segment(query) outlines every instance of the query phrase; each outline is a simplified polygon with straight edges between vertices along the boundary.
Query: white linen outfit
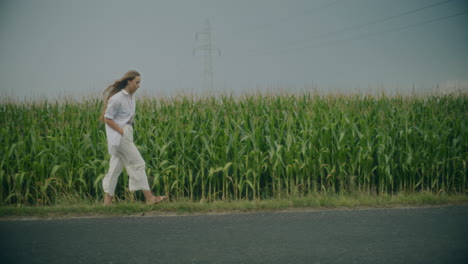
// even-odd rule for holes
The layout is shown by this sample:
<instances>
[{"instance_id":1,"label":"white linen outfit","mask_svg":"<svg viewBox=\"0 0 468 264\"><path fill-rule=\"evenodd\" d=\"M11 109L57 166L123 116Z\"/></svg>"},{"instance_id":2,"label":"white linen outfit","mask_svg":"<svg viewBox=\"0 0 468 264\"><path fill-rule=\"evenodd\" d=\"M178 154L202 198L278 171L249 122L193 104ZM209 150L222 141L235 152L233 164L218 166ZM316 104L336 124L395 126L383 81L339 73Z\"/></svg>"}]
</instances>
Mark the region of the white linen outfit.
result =
<instances>
[{"instance_id":1,"label":"white linen outfit","mask_svg":"<svg viewBox=\"0 0 468 264\"><path fill-rule=\"evenodd\" d=\"M118 132L106 124L106 130L108 145L108 150L111 155L109 169L102 182L104 191L114 197L115 189L117 184L118 178L122 171L124 166L129 176L129 187L130 191L143 190L150 190L147 177L145 170L145 162L138 150L133 141L133 127L126 123L132 122L135 111L135 104L132 96L126 90L122 90L109 98L104 118L111 119L124 130L123 136Z\"/></svg>"}]
</instances>

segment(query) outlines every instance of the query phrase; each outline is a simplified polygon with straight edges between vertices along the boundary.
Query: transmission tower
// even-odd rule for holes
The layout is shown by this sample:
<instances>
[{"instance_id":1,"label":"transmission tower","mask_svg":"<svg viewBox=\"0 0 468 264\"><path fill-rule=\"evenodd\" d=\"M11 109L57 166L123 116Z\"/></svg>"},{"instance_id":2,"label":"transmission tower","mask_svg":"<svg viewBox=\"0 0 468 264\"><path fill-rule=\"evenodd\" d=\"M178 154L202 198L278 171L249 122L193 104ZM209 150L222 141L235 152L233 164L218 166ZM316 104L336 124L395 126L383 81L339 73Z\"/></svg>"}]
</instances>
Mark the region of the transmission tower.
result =
<instances>
[{"instance_id":1,"label":"transmission tower","mask_svg":"<svg viewBox=\"0 0 468 264\"><path fill-rule=\"evenodd\" d=\"M216 54L221 55L220 49L215 47L213 43L213 39L212 36L210 23L209 19L205 19L205 28L200 32L196 32L196 40L200 43L198 47L194 48L193 55L195 55L198 51L202 53L203 65L204 65L203 82L203 87L202 92L213 92L213 55Z\"/></svg>"}]
</instances>

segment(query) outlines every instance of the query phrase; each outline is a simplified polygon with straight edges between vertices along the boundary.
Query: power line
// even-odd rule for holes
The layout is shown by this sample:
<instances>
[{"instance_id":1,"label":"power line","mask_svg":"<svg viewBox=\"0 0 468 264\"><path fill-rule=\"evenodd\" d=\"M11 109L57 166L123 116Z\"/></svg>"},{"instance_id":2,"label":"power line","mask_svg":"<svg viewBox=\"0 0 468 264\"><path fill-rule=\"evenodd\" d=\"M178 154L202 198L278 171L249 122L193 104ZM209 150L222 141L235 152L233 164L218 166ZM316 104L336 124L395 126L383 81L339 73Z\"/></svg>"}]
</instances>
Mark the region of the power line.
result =
<instances>
[{"instance_id":1,"label":"power line","mask_svg":"<svg viewBox=\"0 0 468 264\"><path fill-rule=\"evenodd\" d=\"M291 51L297 51L311 48L316 47L314 48L320 47L325 45L329 46L332 44L340 44L345 41L355 40L356 39L378 35L394 32L401 31L410 28L420 26L426 24L434 23L440 21L463 15L468 14L468 10L461 12L447 16L433 19L413 24L400 27L382 31L375 32L373 33L363 34L345 39L340 41L330 41L326 43L319 43L322 45L311 45L300 47L302 48L288 49Z\"/></svg>"},{"instance_id":2,"label":"power line","mask_svg":"<svg viewBox=\"0 0 468 264\"><path fill-rule=\"evenodd\" d=\"M353 30L363 28L368 26L377 24L401 17L421 11L426 9L445 4L449 2L456 1L454 0L447 0L445 1L433 4L419 8L401 13L396 15L391 16L379 19L365 23L345 28L332 32L328 34L333 34L345 32L351 30Z\"/></svg>"},{"instance_id":3,"label":"power line","mask_svg":"<svg viewBox=\"0 0 468 264\"><path fill-rule=\"evenodd\" d=\"M419 12L426 9L442 5L456 0L447 0L445 1L436 3L422 7L407 11L394 15L378 19L364 23L343 28L338 30L327 32L320 34L312 35L313 37L320 38L327 37L348 31L360 29L366 27L373 25L382 23L391 20L408 15ZM299 44L303 44L305 41L300 41L281 47L277 48L273 48L268 51L263 52L266 53L270 53L279 50L286 50L291 48ZM316 40L312 40L314 41L309 42L316 42Z\"/></svg>"},{"instance_id":4,"label":"power line","mask_svg":"<svg viewBox=\"0 0 468 264\"><path fill-rule=\"evenodd\" d=\"M443 20L448 19L466 14L468 13L468 10L465 11L447 16L430 20L425 21L418 23L397 28L384 31L377 32L375 33L371 33L364 36L372 36L387 33L404 30L408 28L419 26L426 24L437 22Z\"/></svg>"}]
</instances>

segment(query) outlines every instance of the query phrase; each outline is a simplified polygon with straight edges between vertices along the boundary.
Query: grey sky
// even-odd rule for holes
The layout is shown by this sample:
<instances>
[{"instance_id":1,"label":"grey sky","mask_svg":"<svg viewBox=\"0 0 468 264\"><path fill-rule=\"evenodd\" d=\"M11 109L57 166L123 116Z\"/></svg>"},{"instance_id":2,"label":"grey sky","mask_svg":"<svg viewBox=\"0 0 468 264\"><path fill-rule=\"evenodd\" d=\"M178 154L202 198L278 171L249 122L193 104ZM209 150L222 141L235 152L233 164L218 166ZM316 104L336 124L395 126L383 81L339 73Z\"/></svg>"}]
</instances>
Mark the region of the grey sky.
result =
<instances>
[{"instance_id":1,"label":"grey sky","mask_svg":"<svg viewBox=\"0 0 468 264\"><path fill-rule=\"evenodd\" d=\"M288 91L295 92L313 88L323 91L411 90L414 84L418 91L431 91L440 83L452 80L468 81L468 0L299 0L205 0L139 1L107 0L85 1L57 0L1 0L0 5L0 71L2 96L33 97L80 96L99 95L105 87L132 68L142 73L142 91L148 95L169 96L203 91L203 52L193 53L193 49L203 44L195 40L195 33L203 30L206 18L211 22L214 45L221 50L221 56L213 55L214 88L222 92Z\"/></svg>"}]
</instances>

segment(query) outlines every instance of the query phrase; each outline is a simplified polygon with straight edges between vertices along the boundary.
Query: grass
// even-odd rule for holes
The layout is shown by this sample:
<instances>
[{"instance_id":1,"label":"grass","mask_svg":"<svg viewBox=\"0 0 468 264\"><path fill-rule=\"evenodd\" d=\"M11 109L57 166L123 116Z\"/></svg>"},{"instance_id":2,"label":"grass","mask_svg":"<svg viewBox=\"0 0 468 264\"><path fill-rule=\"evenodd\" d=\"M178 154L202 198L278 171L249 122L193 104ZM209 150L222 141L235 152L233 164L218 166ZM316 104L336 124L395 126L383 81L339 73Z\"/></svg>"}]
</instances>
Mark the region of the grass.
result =
<instances>
[{"instance_id":1,"label":"grass","mask_svg":"<svg viewBox=\"0 0 468 264\"><path fill-rule=\"evenodd\" d=\"M74 200L64 200L50 206L37 206L13 205L0 207L0 219L40 219L86 217L144 216L153 215L179 215L202 214L233 213L243 213L267 211L315 210L336 209L383 208L456 205L468 206L468 195L446 194L435 194L426 192L391 195L386 194L372 195L360 193L339 195L340 194L316 195L309 195L305 197L277 199L216 201L200 201L196 202L190 201L164 202L160 204L148 206L139 201L125 201L117 202L111 206L103 206L101 201L85 200L78 201Z\"/></svg>"},{"instance_id":2,"label":"grass","mask_svg":"<svg viewBox=\"0 0 468 264\"><path fill-rule=\"evenodd\" d=\"M468 157L467 108L468 98L466 94L441 96L397 96L337 95L323 96L316 94L307 93L300 95L255 95L238 98L227 96L200 98L179 97L170 99L142 98L138 102L135 123L135 141L144 159L151 189L158 194L172 195L178 203L188 199L194 203L200 201L289 199L336 193L377 193L381 194L430 192L435 193L468 193L467 168ZM102 180L108 168L109 159L104 125L97 121L102 105L100 100L37 102L27 103L8 101L0 103L0 206L55 205L61 201L63 196L77 196L98 201L102 199ZM128 176L124 173L118 183L117 196L122 197L128 192Z\"/></svg>"},{"instance_id":3,"label":"grass","mask_svg":"<svg viewBox=\"0 0 468 264\"><path fill-rule=\"evenodd\" d=\"M302 95L228 97L156 99L146 98L138 102L135 130L135 141L145 161L150 187L157 195L170 195L172 201L150 206L143 204L141 192L131 193L128 189L128 175L124 172L117 185L115 205L107 207L102 206L102 179L107 171L109 158L103 124L96 121L103 103L98 100L22 103L9 101L0 103L0 219L45 219L56 218L241 213L277 211L378 208L459 205L468 206L468 172L467 95L422 97L345 95L324 96L306 94Z\"/></svg>"}]
</instances>

